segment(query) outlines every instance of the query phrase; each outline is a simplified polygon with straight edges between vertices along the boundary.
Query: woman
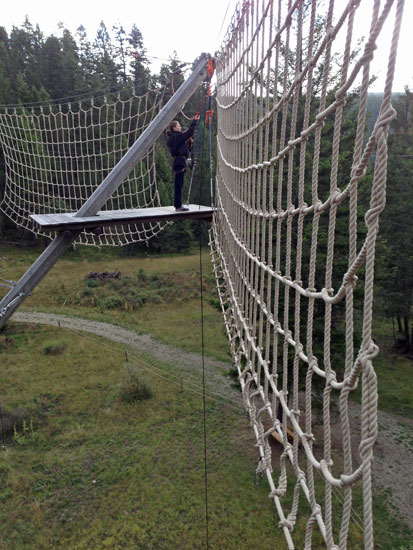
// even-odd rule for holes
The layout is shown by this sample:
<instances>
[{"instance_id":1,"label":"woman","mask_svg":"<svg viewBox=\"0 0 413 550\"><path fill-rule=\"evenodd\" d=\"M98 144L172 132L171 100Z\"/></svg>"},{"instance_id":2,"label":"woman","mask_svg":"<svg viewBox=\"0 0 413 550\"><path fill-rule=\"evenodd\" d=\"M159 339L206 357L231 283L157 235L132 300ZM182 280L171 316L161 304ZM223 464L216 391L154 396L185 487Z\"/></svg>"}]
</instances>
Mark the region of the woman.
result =
<instances>
[{"instance_id":1,"label":"woman","mask_svg":"<svg viewBox=\"0 0 413 550\"><path fill-rule=\"evenodd\" d=\"M186 169L187 159L189 158L190 152L188 144L189 139L193 136L199 116L197 113L193 118L191 123L187 131L183 133L180 123L176 120L171 122L169 130L167 133L168 137L167 145L174 159L173 164L173 169L175 174L174 191L174 202L175 210L179 212L190 210L182 205L182 191Z\"/></svg>"}]
</instances>

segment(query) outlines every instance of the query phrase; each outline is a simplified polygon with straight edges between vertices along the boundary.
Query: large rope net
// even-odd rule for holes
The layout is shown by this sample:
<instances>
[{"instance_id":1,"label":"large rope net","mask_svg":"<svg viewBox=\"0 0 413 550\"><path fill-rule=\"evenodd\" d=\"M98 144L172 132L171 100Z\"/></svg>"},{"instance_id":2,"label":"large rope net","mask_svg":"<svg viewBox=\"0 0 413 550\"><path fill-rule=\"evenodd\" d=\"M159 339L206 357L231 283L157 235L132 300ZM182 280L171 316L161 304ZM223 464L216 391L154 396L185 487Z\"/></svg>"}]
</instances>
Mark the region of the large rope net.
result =
<instances>
[{"instance_id":1,"label":"large rope net","mask_svg":"<svg viewBox=\"0 0 413 550\"><path fill-rule=\"evenodd\" d=\"M249 0L238 6L216 60L218 113L216 213L211 231L211 252L232 357L241 385L244 405L250 419L259 452L256 480L266 477L288 548L354 548L363 539L365 549L373 550L372 475L373 446L377 435L377 385L372 360L379 351L372 338L373 273L379 218L385 204L388 127L395 113L391 105L391 90L403 2L373 0L366 20L366 2L279 0L261 2ZM366 136L368 94L372 62L378 39L392 17L393 23L385 86L380 112L371 134ZM355 393L361 397L361 409L348 398ZM359 42L356 30L361 26L367 37Z\"/></svg>"},{"instance_id":2,"label":"large rope net","mask_svg":"<svg viewBox=\"0 0 413 550\"><path fill-rule=\"evenodd\" d=\"M44 105L0 107L0 144L4 155L6 178L5 189L0 209L18 225L38 234L53 238L54 234L42 233L29 218L29 214L46 214L76 212L110 172L157 114L162 107L164 87L139 96L132 89L97 97L81 98L64 103L54 102ZM154 145L106 203L103 209L108 210L154 207L161 206L156 180L155 151ZM154 222L106 228L100 236L88 231L83 231L75 242L80 244L101 245L121 245L148 240L159 232L165 224Z\"/></svg>"}]
</instances>

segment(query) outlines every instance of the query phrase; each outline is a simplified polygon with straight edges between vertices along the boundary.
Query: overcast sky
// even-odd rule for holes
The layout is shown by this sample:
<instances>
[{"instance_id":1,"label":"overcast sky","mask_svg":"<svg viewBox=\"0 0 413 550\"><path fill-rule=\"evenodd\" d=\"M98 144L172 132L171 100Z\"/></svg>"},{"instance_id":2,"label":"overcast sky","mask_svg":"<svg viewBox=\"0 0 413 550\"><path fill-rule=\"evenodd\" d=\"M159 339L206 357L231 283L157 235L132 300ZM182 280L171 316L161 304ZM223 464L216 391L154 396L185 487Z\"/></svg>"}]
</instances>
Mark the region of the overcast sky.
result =
<instances>
[{"instance_id":1,"label":"overcast sky","mask_svg":"<svg viewBox=\"0 0 413 550\"><path fill-rule=\"evenodd\" d=\"M237 0L190 0L179 2L172 0L108 0L71 0L67 2L57 2L53 0L14 0L2 4L0 23L10 32L12 25L21 26L27 14L32 25L38 24L45 35L59 35L58 23L62 22L73 34L82 23L86 29L90 40L93 41L100 21L104 21L108 30L120 23L128 33L134 22L142 33L148 55L165 61L175 50L181 60L191 62L202 52L214 53L218 48L235 8ZM402 31L394 90L402 91L406 83L413 89L413 65L411 58L413 47L413 36L411 25L413 18L413 0L406 0L404 23ZM383 88L384 68L387 63L383 50L378 50L373 71L380 78L373 89L380 92ZM369 19L361 13L357 20L360 33L367 32ZM366 13L369 14L372 0L362 0L362 8L366 7ZM151 58L152 69L155 73L162 62ZM336 0L336 4L339 8L346 6L347 0Z\"/></svg>"}]
</instances>

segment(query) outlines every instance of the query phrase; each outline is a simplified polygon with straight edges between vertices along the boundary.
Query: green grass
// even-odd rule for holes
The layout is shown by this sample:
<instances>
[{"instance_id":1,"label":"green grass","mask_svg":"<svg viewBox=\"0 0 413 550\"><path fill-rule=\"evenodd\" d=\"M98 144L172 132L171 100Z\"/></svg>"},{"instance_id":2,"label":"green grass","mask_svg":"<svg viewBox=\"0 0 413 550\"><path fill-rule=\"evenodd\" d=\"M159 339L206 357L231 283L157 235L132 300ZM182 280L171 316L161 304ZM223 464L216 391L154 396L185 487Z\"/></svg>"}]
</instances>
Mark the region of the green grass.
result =
<instances>
[{"instance_id":1,"label":"green grass","mask_svg":"<svg viewBox=\"0 0 413 550\"><path fill-rule=\"evenodd\" d=\"M151 374L151 364L164 369L161 364L146 361L145 377L149 379L155 397L131 404L122 401L120 392L124 370L124 349L103 339L49 327L33 327L9 323L0 340L0 364L4 366L2 376L2 408L10 410L21 407L27 411L26 427L5 440L5 448L0 454L0 520L3 525L0 550L102 549L205 549L204 455L202 397ZM286 549L284 538L279 532L274 504L268 497L268 484L254 487L253 474L258 460L251 429L239 408L206 401L210 548L215 550ZM376 501L376 533L380 534L378 550L395 550L408 541L408 531L389 514L384 496ZM302 547L308 510L302 499L299 521L294 536L298 548ZM361 531L353 524L349 548L361 550L363 546ZM289 493L282 501L287 510L295 480L289 479ZM354 506L360 514L360 493L355 490ZM323 548L317 531L314 537L314 548ZM54 342L56 353L47 352ZM336 515L341 512L335 500ZM316 490L321 495L321 483Z\"/></svg>"},{"instance_id":2,"label":"green grass","mask_svg":"<svg viewBox=\"0 0 413 550\"><path fill-rule=\"evenodd\" d=\"M0 520L3 526L0 548L9 550L65 548L76 549L106 549L205 548L205 520L202 403L199 395L183 392L159 378L150 379L155 398L126 405L119 396L123 367L123 349L117 346L105 347L100 339L74 338L72 333L49 328L30 328L10 325L7 329L7 349L2 349L1 364L7 364L3 377L3 406L9 409L22 405L29 413L28 428L14 439L6 441L6 449L0 455ZM241 411L214 403L208 403L208 472L211 548L273 548L274 539L279 539L279 548L285 548L282 536L274 530L274 509L265 486L257 488L251 483L256 460L248 447L238 442L236 432L250 433ZM44 342L65 341L65 351L53 357L44 353Z\"/></svg>"},{"instance_id":3,"label":"green grass","mask_svg":"<svg viewBox=\"0 0 413 550\"><path fill-rule=\"evenodd\" d=\"M7 365L2 374L1 406L9 410L23 408L28 412L25 426L14 439L6 440L6 450L0 453L0 519L5 527L0 542L0 549L12 550L65 548L76 549L187 549L205 548L202 413L201 398L152 375L149 381L155 395L152 399L131 404L122 402L120 395L124 358L123 348L96 338L50 328L15 326L11 322L0 336L0 365ZM23 305L25 309L60 313L109 322L152 334L160 340L187 350L200 351L199 255L125 258L109 251L79 249L59 262ZM209 528L211 549L286 548L284 538L277 529L278 519L265 482L257 489L252 482L257 456L251 431L240 410L208 401L207 411L208 431ZM385 340L389 327L381 324L376 338L382 349L374 364L379 374L380 407L409 416L412 402L411 362L393 355ZM229 359L228 346L220 312L214 305L216 298L208 254L206 250L203 254L205 301L205 332L206 354L219 359ZM375 511L377 548L381 550L408 548L409 532L389 509L387 495L376 496ZM38 256L39 252L0 247L0 277L17 280ZM102 285L88 285L85 278L89 271L113 271L118 269L123 273L119 283L107 281ZM307 510L304 506L295 537L297 547L302 547ZM351 550L362 549L362 535L354 525L351 531ZM147 297L141 304L141 295L121 301L135 287ZM354 505L361 515L360 493L354 492ZM96 305L90 303L89 287L95 292ZM106 299L116 298L115 307L107 307ZM314 548L323 548L316 535Z\"/></svg>"},{"instance_id":4,"label":"green grass","mask_svg":"<svg viewBox=\"0 0 413 550\"><path fill-rule=\"evenodd\" d=\"M116 250L79 247L74 251L67 252L25 302L24 309L58 313L118 324L138 331L152 334L155 338L189 351L201 351L201 319L199 277L199 254L125 257ZM390 322L376 317L374 321L374 338L380 348L380 352L373 362L378 375L379 405L381 409L413 418L413 385L411 381L413 361L392 351L392 328ZM228 342L224 330L220 310L215 306L217 299L209 256L209 252L205 250L202 257L205 295L204 310L205 352L211 357L223 360L230 360ZM21 249L0 245L0 270L0 277L17 280L38 256L41 249ZM114 271L118 269L123 273L120 281L108 280L94 288L89 287L85 278L90 271ZM116 307L107 307L110 297L120 301ZM139 303L140 291L147 297L145 303ZM139 280L139 271L144 271L147 281ZM82 295L86 291L93 291L95 304L90 295ZM136 291L137 296L128 298L129 290ZM0 297L7 290L0 287ZM135 299L138 304L131 304Z\"/></svg>"},{"instance_id":5,"label":"green grass","mask_svg":"<svg viewBox=\"0 0 413 550\"><path fill-rule=\"evenodd\" d=\"M134 258L125 258L110 250L90 250L90 255L85 255L83 246L78 251L67 253L54 267L23 304L23 309L72 315L116 324L142 332L150 333L157 339L189 351L199 351L201 347L201 320L199 266L199 253L184 255L141 256ZM220 310L212 304L216 301L216 292L208 250L204 250L202 257L203 261L204 316L205 352L208 356L222 360L230 360L228 342L224 329ZM41 252L0 246L0 257L7 259L0 263L0 278L18 280ZM119 280L109 279L93 288L85 278L89 272L114 271L118 269L123 273ZM149 281L139 280L139 273L142 269ZM6 293L6 289L0 287L0 296ZM147 298L141 304L139 298L143 295ZM128 292L136 294L128 297Z\"/></svg>"},{"instance_id":6,"label":"green grass","mask_svg":"<svg viewBox=\"0 0 413 550\"><path fill-rule=\"evenodd\" d=\"M412 381L413 365L413 361L411 357L407 357L394 352L391 320L385 320L378 318L374 320L373 331L373 337L380 348L379 354L374 360L374 365L377 375L379 399L379 408L385 410L392 412L405 417L413 418L413 385Z\"/></svg>"}]
</instances>

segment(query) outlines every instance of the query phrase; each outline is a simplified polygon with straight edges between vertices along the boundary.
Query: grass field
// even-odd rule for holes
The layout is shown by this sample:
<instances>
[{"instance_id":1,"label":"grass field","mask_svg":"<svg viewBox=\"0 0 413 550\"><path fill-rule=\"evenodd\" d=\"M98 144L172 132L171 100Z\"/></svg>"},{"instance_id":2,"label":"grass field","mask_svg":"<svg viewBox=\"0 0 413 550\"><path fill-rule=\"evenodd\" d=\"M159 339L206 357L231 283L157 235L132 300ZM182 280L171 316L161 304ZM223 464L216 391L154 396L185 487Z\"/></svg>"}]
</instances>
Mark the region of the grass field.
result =
<instances>
[{"instance_id":1,"label":"grass field","mask_svg":"<svg viewBox=\"0 0 413 550\"><path fill-rule=\"evenodd\" d=\"M151 399L130 404L120 401L120 390L124 357L123 348L100 339L58 329L10 324L2 336L0 358L2 364L8 364L2 375L2 413L22 407L26 412L25 427L4 437L5 447L0 456L0 520L3 526L0 545L1 550L74 549L205 549L204 454L202 400L199 396L150 374L145 376L156 395ZM248 424L239 409L230 405L207 401L207 435L209 534L211 549L285 549L284 539L278 530L274 505L268 497L268 486L264 482L259 488L253 485L253 476L257 458ZM380 535L378 549L402 548L408 532L388 516L383 497L376 501L376 517L380 518L375 532ZM356 525L352 528L351 549L362 549L361 533ZM297 545L303 543L302 536L297 536ZM356 491L355 509L360 506Z\"/></svg>"},{"instance_id":2,"label":"grass field","mask_svg":"<svg viewBox=\"0 0 413 550\"><path fill-rule=\"evenodd\" d=\"M124 348L95 337L55 328L33 327L10 323L0 336L1 396L2 414L21 408L26 421L17 431L4 435L4 447L0 455L0 550L47 550L68 548L72 550L187 549L206 549L203 418L201 396L155 375L150 366L164 368L151 358L143 357L146 367L143 371L155 397L141 402L125 403L119 397L125 358ZM91 251L90 262L82 252L66 255L23 305L28 309L58 312L111 322L154 334L159 339L187 350L200 351L199 260L197 254L177 257L120 258L110 253ZM268 484L254 487L253 476L257 463L257 453L250 428L239 407L206 400L207 435L209 534L211 550L286 549L284 538L277 528L278 522L274 505L268 497ZM410 533L388 508L386 495L377 495L375 502L375 532L378 550L409 550ZM220 313L214 305L214 288L205 251L204 269L206 324L206 352L214 358L228 359L228 352ZM1 278L16 279L37 256L37 251L0 249ZM90 271L111 271L120 268L125 286L87 286L84 276ZM402 389L384 402L390 411L397 408L399 394L407 405L412 396L407 371L402 370L400 385ZM137 284L146 292L144 302L139 295L131 309L117 302L115 307L106 307L108 298L119 300ZM353 524L349 548L356 550L363 548L361 530ZM360 495L355 491L354 508L361 515ZM387 370L386 353L377 368ZM295 538L298 548L303 547L303 534ZM306 518L304 513L299 522L304 526ZM323 548L315 538L314 548Z\"/></svg>"},{"instance_id":3,"label":"grass field","mask_svg":"<svg viewBox=\"0 0 413 550\"><path fill-rule=\"evenodd\" d=\"M186 350L199 352L201 348L201 322L199 268L199 254L127 257L120 257L116 250L81 247L63 257L23 304L24 309L72 315L117 324L142 332L147 332L162 341ZM373 363L378 375L379 405L381 409L413 418L413 385L411 381L413 361L392 351L392 326L382 319L376 319L373 328L373 335L381 351ZM208 249L203 251L202 258L203 265L205 354L221 360L230 360L228 344L217 299ZM17 280L38 256L40 251L0 245L0 277ZM117 270L123 272L120 281L109 280L96 287L89 287L85 278L90 271L100 272ZM7 290L0 287L0 297Z\"/></svg>"},{"instance_id":4,"label":"grass field","mask_svg":"<svg viewBox=\"0 0 413 550\"><path fill-rule=\"evenodd\" d=\"M190 351L199 351L201 344L201 322L199 264L199 253L184 255L143 256L132 258L124 258L107 249L100 250L82 248L66 254L24 302L24 309L59 313L114 323L142 332L148 332L160 340ZM211 304L216 304L217 300L209 253L207 249L202 253L203 271L203 282L205 294L204 311L205 353L217 359L226 360L230 357L220 309ZM0 257L5 259L0 264L0 277L10 280L18 280L39 254L39 250L33 251L0 246ZM89 272L99 272L120 270L123 276L118 280L108 280L102 285L91 287L85 279ZM7 290L0 287L0 297Z\"/></svg>"}]
</instances>

